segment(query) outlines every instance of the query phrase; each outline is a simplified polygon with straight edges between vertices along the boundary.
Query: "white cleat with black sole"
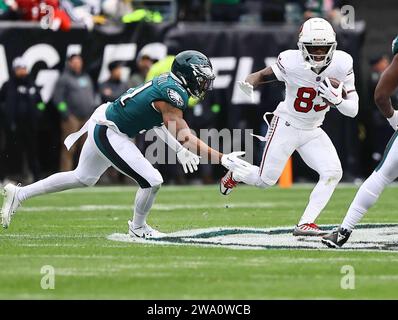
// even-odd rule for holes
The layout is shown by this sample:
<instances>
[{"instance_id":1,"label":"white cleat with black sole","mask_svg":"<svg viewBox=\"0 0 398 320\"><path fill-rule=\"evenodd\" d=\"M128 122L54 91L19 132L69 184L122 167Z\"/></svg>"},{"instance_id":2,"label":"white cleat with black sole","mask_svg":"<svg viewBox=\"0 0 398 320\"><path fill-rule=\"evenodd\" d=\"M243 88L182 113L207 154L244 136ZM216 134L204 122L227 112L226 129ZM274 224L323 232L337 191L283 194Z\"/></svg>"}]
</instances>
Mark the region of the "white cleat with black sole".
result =
<instances>
[{"instance_id":1,"label":"white cleat with black sole","mask_svg":"<svg viewBox=\"0 0 398 320\"><path fill-rule=\"evenodd\" d=\"M143 226L136 228L134 228L133 223L130 219L128 222L129 228L128 234L133 238L141 239L158 238L165 236L166 234L159 231L149 226L148 224L144 224Z\"/></svg>"},{"instance_id":2,"label":"white cleat with black sole","mask_svg":"<svg viewBox=\"0 0 398 320\"><path fill-rule=\"evenodd\" d=\"M4 195L3 203L1 211L1 221L3 228L8 228L11 222L12 216L13 216L20 205L21 202L18 200L17 195L20 188L19 186L16 186L10 183L3 188L3 197Z\"/></svg>"}]
</instances>

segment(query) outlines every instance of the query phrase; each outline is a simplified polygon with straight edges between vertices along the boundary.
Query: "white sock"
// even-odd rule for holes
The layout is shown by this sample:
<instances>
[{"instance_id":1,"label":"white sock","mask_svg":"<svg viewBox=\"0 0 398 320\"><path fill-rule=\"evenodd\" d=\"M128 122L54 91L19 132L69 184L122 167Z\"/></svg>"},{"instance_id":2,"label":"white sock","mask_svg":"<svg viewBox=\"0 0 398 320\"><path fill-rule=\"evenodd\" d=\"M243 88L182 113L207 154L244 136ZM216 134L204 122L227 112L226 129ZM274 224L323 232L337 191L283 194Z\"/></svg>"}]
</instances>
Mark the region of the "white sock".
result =
<instances>
[{"instance_id":1,"label":"white sock","mask_svg":"<svg viewBox=\"0 0 398 320\"><path fill-rule=\"evenodd\" d=\"M19 201L23 201L32 197L48 193L57 192L65 190L74 188L85 187L86 185L80 182L76 177L74 171L65 172L57 173L37 182L27 186L19 188L17 196Z\"/></svg>"},{"instance_id":2,"label":"white sock","mask_svg":"<svg viewBox=\"0 0 398 320\"><path fill-rule=\"evenodd\" d=\"M358 191L342 223L341 227L350 231L354 229L355 225L360 221L363 216L369 209L378 199L380 195L384 189L391 181L382 175L380 171L376 172L373 172L368 178L362 185Z\"/></svg>"},{"instance_id":3,"label":"white sock","mask_svg":"<svg viewBox=\"0 0 398 320\"><path fill-rule=\"evenodd\" d=\"M329 178L321 178L311 193L308 204L298 224L299 225L310 223L314 223L315 221L330 199L339 181L336 179L335 181Z\"/></svg>"},{"instance_id":4,"label":"white sock","mask_svg":"<svg viewBox=\"0 0 398 320\"><path fill-rule=\"evenodd\" d=\"M146 219L154 202L157 193L160 188L160 184L159 186L155 186L150 188L139 188L136 194L135 201L134 209L133 224L133 228L137 228L141 227L146 223Z\"/></svg>"}]
</instances>

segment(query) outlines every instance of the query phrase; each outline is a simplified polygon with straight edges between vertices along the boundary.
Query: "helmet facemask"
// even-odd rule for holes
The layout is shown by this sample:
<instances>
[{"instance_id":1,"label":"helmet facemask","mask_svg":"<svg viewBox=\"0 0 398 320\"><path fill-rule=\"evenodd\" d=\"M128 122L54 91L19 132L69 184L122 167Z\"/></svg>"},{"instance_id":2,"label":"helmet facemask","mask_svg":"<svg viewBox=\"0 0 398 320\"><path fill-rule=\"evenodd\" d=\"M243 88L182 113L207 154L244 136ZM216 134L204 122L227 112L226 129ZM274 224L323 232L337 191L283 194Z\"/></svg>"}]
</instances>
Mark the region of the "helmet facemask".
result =
<instances>
[{"instance_id":1,"label":"helmet facemask","mask_svg":"<svg viewBox=\"0 0 398 320\"><path fill-rule=\"evenodd\" d=\"M197 51L191 50L181 52L177 55L172 65L171 72L192 97L202 100L207 92L212 89L215 76L211 62L208 57Z\"/></svg>"},{"instance_id":2,"label":"helmet facemask","mask_svg":"<svg viewBox=\"0 0 398 320\"><path fill-rule=\"evenodd\" d=\"M299 33L299 37L297 45L302 54L306 64L308 66L315 69L320 69L326 67L331 63L333 55L337 46L336 35L331 24L324 19L320 18L309 18L302 26Z\"/></svg>"},{"instance_id":3,"label":"helmet facemask","mask_svg":"<svg viewBox=\"0 0 398 320\"><path fill-rule=\"evenodd\" d=\"M187 84L187 91L194 97L201 100L205 97L206 92L213 89L213 84L215 76L210 65L204 65L190 64L193 69L194 80L190 83Z\"/></svg>"},{"instance_id":4,"label":"helmet facemask","mask_svg":"<svg viewBox=\"0 0 398 320\"><path fill-rule=\"evenodd\" d=\"M305 61L309 63L312 68L320 69L330 64L335 50L336 50L337 42L323 44L303 43L298 42L298 46L302 53ZM315 52L319 49L318 48L324 49L324 53L320 54Z\"/></svg>"}]
</instances>

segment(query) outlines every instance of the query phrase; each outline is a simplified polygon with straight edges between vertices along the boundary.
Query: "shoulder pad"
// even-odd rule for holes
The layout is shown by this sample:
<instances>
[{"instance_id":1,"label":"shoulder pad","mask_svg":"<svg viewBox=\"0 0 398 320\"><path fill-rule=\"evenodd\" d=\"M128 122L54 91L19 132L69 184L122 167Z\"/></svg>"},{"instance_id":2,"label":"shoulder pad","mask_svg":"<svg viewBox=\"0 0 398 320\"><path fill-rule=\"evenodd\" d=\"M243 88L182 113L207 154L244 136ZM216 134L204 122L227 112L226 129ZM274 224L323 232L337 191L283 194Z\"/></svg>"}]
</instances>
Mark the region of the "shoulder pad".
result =
<instances>
[{"instance_id":1,"label":"shoulder pad","mask_svg":"<svg viewBox=\"0 0 398 320\"><path fill-rule=\"evenodd\" d=\"M333 59L336 59L337 64L336 62L337 67L341 70L341 72L346 74L347 75L353 71L353 59L351 55L344 51L338 50L336 50L334 54Z\"/></svg>"},{"instance_id":2,"label":"shoulder pad","mask_svg":"<svg viewBox=\"0 0 398 320\"><path fill-rule=\"evenodd\" d=\"M164 100L172 105L177 108L184 110L187 106L188 100L188 96L187 92L183 88L176 85L166 85L168 86L164 86L161 90L162 94Z\"/></svg>"}]
</instances>

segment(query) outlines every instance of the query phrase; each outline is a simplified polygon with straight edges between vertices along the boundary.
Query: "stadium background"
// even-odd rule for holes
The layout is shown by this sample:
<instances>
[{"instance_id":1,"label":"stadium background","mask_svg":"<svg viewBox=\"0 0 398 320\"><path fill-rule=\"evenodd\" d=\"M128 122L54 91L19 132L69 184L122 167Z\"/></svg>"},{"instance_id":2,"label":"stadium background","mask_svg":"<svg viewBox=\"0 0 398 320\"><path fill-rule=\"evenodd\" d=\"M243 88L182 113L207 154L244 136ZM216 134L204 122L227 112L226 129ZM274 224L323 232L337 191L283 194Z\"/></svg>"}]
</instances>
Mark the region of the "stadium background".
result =
<instances>
[{"instance_id":1,"label":"stadium background","mask_svg":"<svg viewBox=\"0 0 398 320\"><path fill-rule=\"evenodd\" d=\"M115 60L122 60L125 68L132 73L136 71L136 59L146 45L156 42L164 43L171 54L185 49L195 49L203 52L216 61L219 68L215 90L208 95L204 102L189 109L186 116L191 127L195 129L204 128L252 128L255 133L264 133L266 129L261 117L265 111L272 111L283 96L283 84L277 84L261 87L260 101L253 105L239 99L235 83L237 79L250 72L261 68L282 50L296 47L297 31L303 19L286 15L286 3L297 3L301 1L248 1L225 1L224 7L230 5L232 10L224 10L221 18L215 10L221 1L170 1L170 6L161 9L163 17L160 22L144 16L131 23L119 23L101 9L97 16L104 15L110 22L95 23L92 27L79 23L73 23L69 31L55 31L43 29L38 22L16 20L12 21L0 21L0 87L11 75L13 58L23 55L27 58L31 77L42 90L42 96L46 106L37 119L38 129L37 141L38 147L37 157L40 164L40 177L59 170L61 141L60 134L61 116L52 100L52 88L64 67L69 50L81 50L85 69L92 79L97 91L100 82L106 79L107 64ZM327 115L324 128L329 133L342 161L345 181L351 181L368 175L374 167L392 132L387 122L380 118L372 99L373 90L371 80L373 64L384 55L391 57L390 44L398 29L396 18L398 4L395 0L358 1L336 1L336 5L351 4L355 10L355 30L345 30L336 25L338 49L346 50L353 56L357 88L360 95L360 114L355 120L344 117L334 110ZM21 180L25 182L32 179L25 162L16 162L6 149L5 118L1 113L0 146L0 179ZM188 178L183 176L179 166L163 166L161 170L167 183L185 183L195 181L212 182L220 177L222 169L217 166L202 168L202 172ZM302 163L299 157L294 155L294 181L315 181L316 175ZM136 1L136 9L146 5L148 10L153 8L158 9L156 1ZM262 147L259 142L254 147L254 162L258 163ZM126 181L104 179L101 183L122 182ZM252 14L259 7L261 15ZM7 107L4 101L0 101L3 110ZM18 150L18 156L23 154L23 147Z\"/></svg>"}]
</instances>

